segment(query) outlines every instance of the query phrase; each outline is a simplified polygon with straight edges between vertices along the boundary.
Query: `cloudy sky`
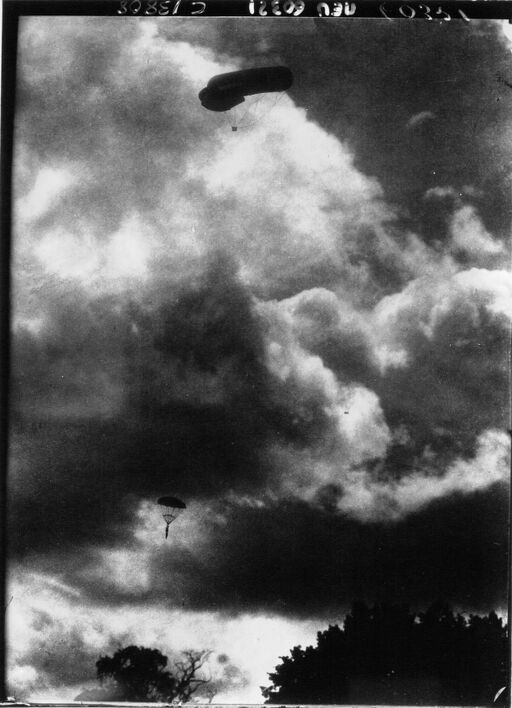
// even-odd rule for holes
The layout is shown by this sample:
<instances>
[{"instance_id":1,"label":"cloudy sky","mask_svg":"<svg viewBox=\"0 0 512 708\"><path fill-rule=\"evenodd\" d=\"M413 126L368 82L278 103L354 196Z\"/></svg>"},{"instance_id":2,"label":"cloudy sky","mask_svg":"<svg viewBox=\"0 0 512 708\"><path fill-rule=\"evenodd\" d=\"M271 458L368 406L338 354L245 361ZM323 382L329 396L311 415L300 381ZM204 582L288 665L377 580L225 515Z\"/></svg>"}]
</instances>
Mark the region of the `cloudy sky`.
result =
<instances>
[{"instance_id":1,"label":"cloudy sky","mask_svg":"<svg viewBox=\"0 0 512 708\"><path fill-rule=\"evenodd\" d=\"M171 657L183 649L210 649L209 674L219 682L218 700L258 702L268 673L293 645L314 642L316 631L342 619L352 600L406 602L416 609L442 598L461 611L505 609L508 484L508 338L512 293L509 259L512 129L512 55L501 23L204 19L32 18L21 20L15 143L13 273L13 362L9 484L11 529L9 571L10 680L16 697L69 699L94 682L95 659L129 643L159 648ZM241 67L287 65L295 76L291 90L244 106L235 118L205 111L196 96L211 76ZM188 508L171 527L167 542L156 499L165 494L181 497Z\"/></svg>"}]
</instances>

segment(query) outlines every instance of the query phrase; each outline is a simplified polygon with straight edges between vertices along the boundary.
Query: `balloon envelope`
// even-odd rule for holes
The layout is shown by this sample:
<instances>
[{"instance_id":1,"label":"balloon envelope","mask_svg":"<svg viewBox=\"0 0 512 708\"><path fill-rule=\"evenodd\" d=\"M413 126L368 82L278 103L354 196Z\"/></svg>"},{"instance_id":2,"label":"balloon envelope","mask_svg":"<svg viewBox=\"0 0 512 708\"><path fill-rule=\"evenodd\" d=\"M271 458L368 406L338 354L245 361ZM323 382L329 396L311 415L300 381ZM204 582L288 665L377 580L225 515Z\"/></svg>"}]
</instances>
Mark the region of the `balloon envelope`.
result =
<instances>
[{"instance_id":1,"label":"balloon envelope","mask_svg":"<svg viewBox=\"0 0 512 708\"><path fill-rule=\"evenodd\" d=\"M213 77L209 80L205 88L200 91L199 96L202 105L209 110L216 111L227 111L243 102L246 96L270 92L278 92L286 90L291 87L293 80L292 72L286 66L256 68L224 73Z\"/></svg>"}]
</instances>

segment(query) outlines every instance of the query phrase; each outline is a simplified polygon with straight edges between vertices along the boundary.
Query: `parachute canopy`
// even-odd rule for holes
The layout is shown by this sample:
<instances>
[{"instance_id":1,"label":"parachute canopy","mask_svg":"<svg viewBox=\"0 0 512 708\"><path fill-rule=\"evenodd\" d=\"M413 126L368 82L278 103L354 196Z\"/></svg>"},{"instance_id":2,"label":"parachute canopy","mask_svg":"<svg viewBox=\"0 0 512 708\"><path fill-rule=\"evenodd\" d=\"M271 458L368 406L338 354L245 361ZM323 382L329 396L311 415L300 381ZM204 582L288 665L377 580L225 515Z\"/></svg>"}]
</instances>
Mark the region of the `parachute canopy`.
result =
<instances>
[{"instance_id":1,"label":"parachute canopy","mask_svg":"<svg viewBox=\"0 0 512 708\"><path fill-rule=\"evenodd\" d=\"M162 515L166 523L165 537L167 538L169 525L179 516L186 507L185 503L176 497L168 496L160 497L157 502L162 508Z\"/></svg>"},{"instance_id":2,"label":"parachute canopy","mask_svg":"<svg viewBox=\"0 0 512 708\"><path fill-rule=\"evenodd\" d=\"M224 112L244 102L246 96L264 93L285 91L291 87L293 80L292 72L285 66L254 68L216 75L209 80L206 86L198 93L202 106L211 111Z\"/></svg>"}]
</instances>

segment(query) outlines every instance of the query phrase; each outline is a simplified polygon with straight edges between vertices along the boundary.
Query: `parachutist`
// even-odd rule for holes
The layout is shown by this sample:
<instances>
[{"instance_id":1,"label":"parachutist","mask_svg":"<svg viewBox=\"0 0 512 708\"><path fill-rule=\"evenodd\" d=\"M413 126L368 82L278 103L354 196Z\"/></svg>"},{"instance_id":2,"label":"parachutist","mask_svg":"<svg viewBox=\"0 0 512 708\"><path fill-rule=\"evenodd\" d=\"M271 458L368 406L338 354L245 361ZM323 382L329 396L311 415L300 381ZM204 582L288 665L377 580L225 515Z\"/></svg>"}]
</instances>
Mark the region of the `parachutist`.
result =
<instances>
[{"instance_id":1,"label":"parachutist","mask_svg":"<svg viewBox=\"0 0 512 708\"><path fill-rule=\"evenodd\" d=\"M165 538L167 539L169 526L182 512L186 507L185 503L179 499L174 497L166 497L168 496L159 498L157 503L164 508L162 514L166 524Z\"/></svg>"}]
</instances>

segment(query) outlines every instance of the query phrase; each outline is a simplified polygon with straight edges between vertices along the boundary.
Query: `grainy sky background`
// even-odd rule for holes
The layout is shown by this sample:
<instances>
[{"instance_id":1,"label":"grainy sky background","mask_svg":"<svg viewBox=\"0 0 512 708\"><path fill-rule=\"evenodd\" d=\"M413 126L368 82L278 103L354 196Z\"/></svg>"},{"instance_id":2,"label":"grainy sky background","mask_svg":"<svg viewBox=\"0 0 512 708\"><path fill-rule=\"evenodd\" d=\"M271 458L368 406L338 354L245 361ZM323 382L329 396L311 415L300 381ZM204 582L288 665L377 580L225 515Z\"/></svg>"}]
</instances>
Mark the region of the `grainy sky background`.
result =
<instances>
[{"instance_id":1,"label":"grainy sky background","mask_svg":"<svg viewBox=\"0 0 512 708\"><path fill-rule=\"evenodd\" d=\"M508 338L512 293L509 259L512 129L511 54L502 23L201 19L33 18L21 21L15 145L15 182L12 434L10 452L11 555L9 568L10 680L16 697L69 699L94 682L96 658L129 643L159 648L171 657L185 648L212 649L209 671L220 687L216 700L259 702L267 674L293 645L315 642L315 632L341 619L353 600L406 602L419 609L440 598L465 611L505 610L508 483ZM212 75L238 68L279 65L291 68L295 83L285 95L243 108L238 132L231 131L229 119L203 110L196 95ZM171 527L168 541L155 499L165 493L181 497L189 508Z\"/></svg>"}]
</instances>

